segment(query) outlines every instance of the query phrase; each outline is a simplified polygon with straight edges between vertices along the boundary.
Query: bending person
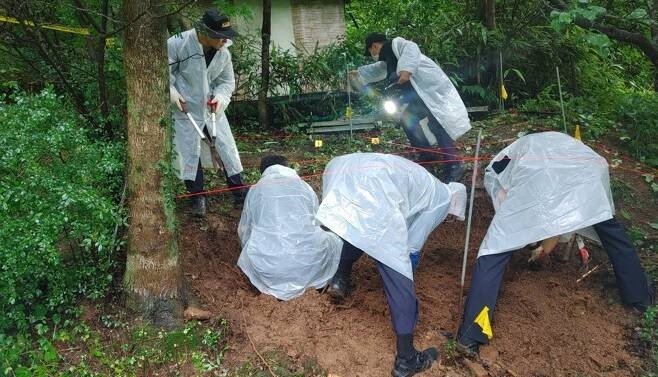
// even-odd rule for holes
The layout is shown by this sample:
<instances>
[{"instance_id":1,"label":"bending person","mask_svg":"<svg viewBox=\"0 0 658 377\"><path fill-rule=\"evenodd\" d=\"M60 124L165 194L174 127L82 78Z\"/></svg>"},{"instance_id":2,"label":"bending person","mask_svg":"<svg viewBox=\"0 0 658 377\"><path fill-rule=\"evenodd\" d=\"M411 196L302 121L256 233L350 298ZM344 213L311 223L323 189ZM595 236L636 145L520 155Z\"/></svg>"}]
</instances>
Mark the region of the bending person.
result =
<instances>
[{"instance_id":1,"label":"bending person","mask_svg":"<svg viewBox=\"0 0 658 377\"><path fill-rule=\"evenodd\" d=\"M413 337L418 315L418 305L413 280L413 272L419 260L421 250L429 234L450 214L456 215L460 220L464 219L466 192L464 185L457 183L444 184L419 165L399 156L373 153L355 153L334 158L328 163L323 176L323 199L316 217L324 225L344 240L338 269L326 291L339 301L348 294L353 264L364 252L376 260L379 272L382 279L397 339L395 364L392 375L396 377L407 377L429 368L438 355L436 348L430 348L420 352L414 348Z\"/></svg>"},{"instance_id":2,"label":"bending person","mask_svg":"<svg viewBox=\"0 0 658 377\"><path fill-rule=\"evenodd\" d=\"M458 349L468 355L475 355L480 344L486 344L493 335L490 326L504 272L512 253L526 245L541 242L540 251L548 254L557 242L555 237L572 232L599 239L608 256L613 267L622 299L639 310L644 311L654 301L654 292L648 281L631 240L614 216L614 208L609 181L607 161L581 142L565 134L556 132L543 132L522 137L501 151L485 170L485 187L492 199L496 213L481 245L475 266L463 316L463 321L458 332Z\"/></svg>"},{"instance_id":3,"label":"bending person","mask_svg":"<svg viewBox=\"0 0 658 377\"><path fill-rule=\"evenodd\" d=\"M323 288L337 270L342 242L334 233L323 231L314 219L319 205L317 195L309 185L301 179L293 169L287 167L287 160L281 156L268 156L261 160L260 169L263 177L248 191L238 228L238 232L242 245L242 251L238 261L238 265L256 288L281 300L288 300L302 295L307 288Z\"/></svg>"},{"instance_id":4,"label":"bending person","mask_svg":"<svg viewBox=\"0 0 658 377\"><path fill-rule=\"evenodd\" d=\"M228 48L237 34L232 28L229 18L215 9L208 9L203 15L194 28L170 37L167 42L170 77L170 95L175 131L174 142L176 154L176 166L180 179L184 180L188 192L193 193L203 192L204 180L202 167L212 167L211 151L205 145L186 114L191 116L207 136L216 136L214 144L223 164L227 182L229 187L240 187L244 185L240 174L243 170L237 148L225 112L235 87L235 82L231 56ZM194 196L192 212L196 216L203 217L205 213L205 196ZM241 206L247 189L233 189L235 203L237 207ZM212 112L216 113L216 125L210 121Z\"/></svg>"}]
</instances>

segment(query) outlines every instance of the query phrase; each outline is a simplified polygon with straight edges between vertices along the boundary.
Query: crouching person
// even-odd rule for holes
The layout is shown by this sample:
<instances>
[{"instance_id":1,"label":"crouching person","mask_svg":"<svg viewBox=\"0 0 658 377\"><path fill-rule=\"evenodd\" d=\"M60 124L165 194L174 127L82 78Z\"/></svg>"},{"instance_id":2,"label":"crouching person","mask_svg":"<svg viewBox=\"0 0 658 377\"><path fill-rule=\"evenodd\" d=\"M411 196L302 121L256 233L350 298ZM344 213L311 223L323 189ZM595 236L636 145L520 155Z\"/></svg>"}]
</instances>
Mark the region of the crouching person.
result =
<instances>
[{"instance_id":1,"label":"crouching person","mask_svg":"<svg viewBox=\"0 0 658 377\"><path fill-rule=\"evenodd\" d=\"M450 213L463 220L466 201L466 191L464 185L457 183L444 184L419 165L399 156L373 153L357 153L334 158L328 163L323 176L323 199L316 217L322 224L341 237L344 241L338 269L326 291L336 299L345 298L350 286L352 265L365 252L376 261L383 283L397 339L396 357L392 373L393 377L408 377L429 368L438 355L436 348L429 348L421 352L414 349L413 336L418 316L418 306L413 279L414 271L419 259L421 250L428 236Z\"/></svg>"},{"instance_id":2,"label":"crouching person","mask_svg":"<svg viewBox=\"0 0 658 377\"><path fill-rule=\"evenodd\" d=\"M238 231L242 246L242 251L238 261L238 265L256 288L281 300L289 300L302 295L307 288L323 288L337 270L342 242L336 235L322 230L315 220L315 215L318 208L318 199L312 188L298 176L294 170L288 167L286 159L281 156L267 156L262 159L260 167L262 177L248 192L239 224Z\"/></svg>"},{"instance_id":3,"label":"crouching person","mask_svg":"<svg viewBox=\"0 0 658 377\"><path fill-rule=\"evenodd\" d=\"M556 132L545 132L522 137L501 151L485 169L485 187L492 199L496 213L480 247L464 312L463 321L458 332L458 349L468 355L475 355L480 344L486 344L493 335L491 320L505 269L512 252L539 241L541 245L536 249L545 254L550 252L557 242L557 236L573 232L597 239L606 251L613 267L622 298L628 304L643 312L654 301L653 287L649 284L631 240L614 216L614 208L609 181L607 161L581 142L567 135Z\"/></svg>"}]
</instances>

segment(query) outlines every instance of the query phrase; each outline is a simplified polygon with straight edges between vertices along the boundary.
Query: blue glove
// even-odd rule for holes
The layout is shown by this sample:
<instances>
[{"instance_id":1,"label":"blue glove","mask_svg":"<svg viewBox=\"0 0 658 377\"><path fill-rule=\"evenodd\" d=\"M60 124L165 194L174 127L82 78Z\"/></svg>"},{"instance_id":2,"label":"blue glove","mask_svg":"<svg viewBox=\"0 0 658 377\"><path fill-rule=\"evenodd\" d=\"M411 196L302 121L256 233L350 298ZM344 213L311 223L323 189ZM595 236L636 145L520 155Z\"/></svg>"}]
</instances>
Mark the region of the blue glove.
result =
<instances>
[{"instance_id":1,"label":"blue glove","mask_svg":"<svg viewBox=\"0 0 658 377\"><path fill-rule=\"evenodd\" d=\"M409 255L411 262L412 268L412 270L414 273L420 261L420 257L421 255L420 251L412 251Z\"/></svg>"}]
</instances>

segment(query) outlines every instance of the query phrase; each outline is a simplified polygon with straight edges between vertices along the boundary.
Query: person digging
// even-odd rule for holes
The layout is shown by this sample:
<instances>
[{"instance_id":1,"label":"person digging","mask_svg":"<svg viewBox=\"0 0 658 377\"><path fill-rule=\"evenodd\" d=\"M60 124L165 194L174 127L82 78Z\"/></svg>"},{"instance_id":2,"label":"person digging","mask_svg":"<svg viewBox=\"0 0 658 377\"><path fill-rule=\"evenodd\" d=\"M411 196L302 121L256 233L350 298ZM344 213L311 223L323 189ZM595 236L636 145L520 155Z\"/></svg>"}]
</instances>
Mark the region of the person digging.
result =
<instances>
[{"instance_id":1,"label":"person digging","mask_svg":"<svg viewBox=\"0 0 658 377\"><path fill-rule=\"evenodd\" d=\"M334 158L328 164L323 175L323 198L315 219L344 240L338 269L327 288L327 293L337 300L345 298L351 283L352 266L364 252L375 260L382 280L396 336L396 356L392 372L392 377L408 377L429 368L439 355L435 347L420 351L414 349L413 336L418 316L418 306L413 279L414 271L419 262L421 250L428 236L450 213L463 221L466 201L466 187L460 183L442 183L421 166L399 156L374 153L355 153Z\"/></svg>"},{"instance_id":2,"label":"person digging","mask_svg":"<svg viewBox=\"0 0 658 377\"><path fill-rule=\"evenodd\" d=\"M531 260L550 253L558 242L558 236L573 233L592 238L601 243L611 262L622 299L625 303L642 312L655 303L655 288L649 282L630 238L615 217L607 161L581 142L565 134L556 132L543 132L522 137L501 151L485 169L484 185L494 204L495 215L480 247L457 339L457 349L467 356L475 356L481 344L487 344L493 336L491 323L504 272L512 253L528 245L535 244Z\"/></svg>"},{"instance_id":3,"label":"person digging","mask_svg":"<svg viewBox=\"0 0 658 377\"><path fill-rule=\"evenodd\" d=\"M202 167L212 167L211 150L202 142L201 133L214 142L213 146L222 162L228 186L232 188L236 208L241 206L247 191L241 177L242 167L238 151L225 112L235 87L235 82L231 56L228 47L232 45L232 39L239 35L232 29L230 19L215 9L207 9L194 28L170 37L167 42L168 58L169 62L170 94L175 133L174 137L175 157L174 165L188 192L193 193L203 192L204 178ZM206 216L206 200L204 195L195 195L193 199L192 214L198 217Z\"/></svg>"},{"instance_id":4,"label":"person digging","mask_svg":"<svg viewBox=\"0 0 658 377\"><path fill-rule=\"evenodd\" d=\"M237 263L255 288L280 300L291 300L301 295L309 288L323 289L335 273L339 262L342 242L336 234L322 230L314 219L319 205L317 196L313 189L297 175L296 171L288 167L286 158L277 154L261 158L260 168L262 175L258 183L252 186L247 195L238 227L238 233L243 247Z\"/></svg>"}]
</instances>

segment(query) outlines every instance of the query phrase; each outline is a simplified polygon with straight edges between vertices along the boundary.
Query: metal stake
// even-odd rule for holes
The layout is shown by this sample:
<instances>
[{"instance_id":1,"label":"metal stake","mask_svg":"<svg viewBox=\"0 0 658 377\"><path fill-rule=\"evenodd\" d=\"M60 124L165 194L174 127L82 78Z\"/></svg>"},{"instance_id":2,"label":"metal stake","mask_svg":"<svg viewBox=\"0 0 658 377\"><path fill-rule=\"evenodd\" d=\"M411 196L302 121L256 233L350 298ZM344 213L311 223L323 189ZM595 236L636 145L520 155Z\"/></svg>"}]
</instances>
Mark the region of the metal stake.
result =
<instances>
[{"instance_id":1,"label":"metal stake","mask_svg":"<svg viewBox=\"0 0 658 377\"><path fill-rule=\"evenodd\" d=\"M467 226L465 242L464 247L464 251L462 268L461 277L461 292L459 297L460 303L460 313L461 311L461 303L463 294L465 277L466 266L467 262L469 245L470 235L472 216L474 197L475 187L477 175L479 153L481 138L481 130L479 130L477 139L474 163L471 187L469 208Z\"/></svg>"},{"instance_id":2,"label":"metal stake","mask_svg":"<svg viewBox=\"0 0 658 377\"><path fill-rule=\"evenodd\" d=\"M352 118L353 118L351 102L351 87L349 75L349 69L348 64L347 57L346 53L343 53L345 61L345 73L347 89L348 99L348 108L347 113L349 120L350 134L349 147L351 153L352 151L353 127L353 123Z\"/></svg>"},{"instance_id":3,"label":"metal stake","mask_svg":"<svg viewBox=\"0 0 658 377\"><path fill-rule=\"evenodd\" d=\"M499 90L500 104L500 111L504 113L504 100L502 96L502 89L504 84L503 69L502 51L499 51L499 55L500 73L500 86Z\"/></svg>"},{"instance_id":4,"label":"metal stake","mask_svg":"<svg viewBox=\"0 0 658 377\"><path fill-rule=\"evenodd\" d=\"M556 70L558 86L560 102L561 106L562 117L564 129L564 132L568 134L566 122L566 119L564 107L563 98L561 86L561 82L560 78L559 67L556 66Z\"/></svg>"}]
</instances>

